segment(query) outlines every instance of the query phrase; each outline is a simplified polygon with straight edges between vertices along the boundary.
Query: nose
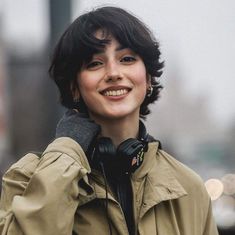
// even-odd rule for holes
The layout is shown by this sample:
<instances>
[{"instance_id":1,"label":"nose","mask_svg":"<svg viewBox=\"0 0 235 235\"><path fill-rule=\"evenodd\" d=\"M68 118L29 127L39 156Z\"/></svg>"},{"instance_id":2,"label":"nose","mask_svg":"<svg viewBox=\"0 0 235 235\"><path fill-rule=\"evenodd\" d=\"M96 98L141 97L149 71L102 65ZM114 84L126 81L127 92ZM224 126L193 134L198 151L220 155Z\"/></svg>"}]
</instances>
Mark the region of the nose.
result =
<instances>
[{"instance_id":1,"label":"nose","mask_svg":"<svg viewBox=\"0 0 235 235\"><path fill-rule=\"evenodd\" d=\"M120 69L118 65L115 61L109 61L111 62L107 63L106 70L105 81L108 82L114 82L118 80L121 80L122 79L122 75Z\"/></svg>"}]
</instances>

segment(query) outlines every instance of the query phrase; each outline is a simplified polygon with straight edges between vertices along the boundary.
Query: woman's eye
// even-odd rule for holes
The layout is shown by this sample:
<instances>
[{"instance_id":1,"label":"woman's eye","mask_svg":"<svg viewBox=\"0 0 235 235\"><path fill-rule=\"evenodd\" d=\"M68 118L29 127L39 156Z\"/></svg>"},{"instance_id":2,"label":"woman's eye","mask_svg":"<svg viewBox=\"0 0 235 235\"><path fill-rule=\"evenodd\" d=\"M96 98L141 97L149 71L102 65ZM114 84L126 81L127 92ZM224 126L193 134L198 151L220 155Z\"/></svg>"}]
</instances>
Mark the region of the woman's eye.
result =
<instances>
[{"instance_id":1,"label":"woman's eye","mask_svg":"<svg viewBox=\"0 0 235 235\"><path fill-rule=\"evenodd\" d=\"M88 69L96 68L97 67L103 64L101 63L103 62L97 61L93 61L89 63L88 63L86 67Z\"/></svg>"},{"instance_id":2,"label":"woman's eye","mask_svg":"<svg viewBox=\"0 0 235 235\"><path fill-rule=\"evenodd\" d=\"M136 59L136 58L132 56L126 56L122 58L121 61L121 62L125 62L129 63L137 60Z\"/></svg>"}]
</instances>

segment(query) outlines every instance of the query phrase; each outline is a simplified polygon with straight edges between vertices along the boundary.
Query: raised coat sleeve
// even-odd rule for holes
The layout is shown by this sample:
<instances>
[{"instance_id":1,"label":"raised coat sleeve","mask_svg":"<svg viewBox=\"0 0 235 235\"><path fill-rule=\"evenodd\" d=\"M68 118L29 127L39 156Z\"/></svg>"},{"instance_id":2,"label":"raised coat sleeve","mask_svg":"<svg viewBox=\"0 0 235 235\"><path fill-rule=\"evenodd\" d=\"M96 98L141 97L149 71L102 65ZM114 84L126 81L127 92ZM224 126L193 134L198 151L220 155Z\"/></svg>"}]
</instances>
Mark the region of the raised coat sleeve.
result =
<instances>
[{"instance_id":1,"label":"raised coat sleeve","mask_svg":"<svg viewBox=\"0 0 235 235\"><path fill-rule=\"evenodd\" d=\"M67 137L63 137L57 139L49 145L43 154L41 159L37 159L32 154L21 160L10 168L3 177L3 188L1 197L0 218L0 234L5 235L52 235L56 234L61 235L65 235L72 234L74 215L79 202L79 188L78 181L83 180L89 187L87 175L90 171L89 165L85 155L79 144ZM30 157L32 161L28 161L28 164L25 163Z\"/></svg>"}]
</instances>

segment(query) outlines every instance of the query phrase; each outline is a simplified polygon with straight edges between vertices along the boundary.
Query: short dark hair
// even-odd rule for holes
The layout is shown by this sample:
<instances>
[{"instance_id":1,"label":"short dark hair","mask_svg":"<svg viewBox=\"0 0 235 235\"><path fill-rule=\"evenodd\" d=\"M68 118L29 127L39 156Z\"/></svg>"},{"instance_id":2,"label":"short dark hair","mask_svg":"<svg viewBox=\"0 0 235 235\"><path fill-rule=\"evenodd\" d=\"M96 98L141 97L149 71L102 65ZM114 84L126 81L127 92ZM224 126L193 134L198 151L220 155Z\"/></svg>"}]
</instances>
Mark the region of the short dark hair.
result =
<instances>
[{"instance_id":1,"label":"short dark hair","mask_svg":"<svg viewBox=\"0 0 235 235\"><path fill-rule=\"evenodd\" d=\"M151 76L151 82L153 89L152 96L146 96L140 108L140 117L144 118L150 111L148 107L149 104L154 102L159 98L159 94L162 87L160 83L157 79L161 76L164 63L160 61L160 55L159 44L152 33L145 24L136 17L125 10L117 7L101 7L79 16L67 29L62 35L55 48L51 63L49 70L49 74L58 86L60 93L62 106L63 105L68 108L77 108L73 98L73 93L71 89L71 84L75 83L77 75L83 64L89 61L93 55L106 45L109 41L108 36L111 35L122 45L132 50L141 57L145 65L147 73ZM97 39L94 35L96 31L102 29L107 35L107 38L103 39ZM79 103L79 112L87 112L87 108L82 98Z\"/></svg>"}]
</instances>

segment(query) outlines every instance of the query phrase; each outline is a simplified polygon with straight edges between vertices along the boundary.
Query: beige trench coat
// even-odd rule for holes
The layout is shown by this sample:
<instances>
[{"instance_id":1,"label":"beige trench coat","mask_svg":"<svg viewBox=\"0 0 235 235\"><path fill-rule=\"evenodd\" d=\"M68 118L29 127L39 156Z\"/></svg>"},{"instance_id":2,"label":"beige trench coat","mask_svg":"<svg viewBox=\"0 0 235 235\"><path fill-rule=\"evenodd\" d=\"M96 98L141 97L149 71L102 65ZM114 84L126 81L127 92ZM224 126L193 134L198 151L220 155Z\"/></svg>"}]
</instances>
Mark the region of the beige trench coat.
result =
<instances>
[{"instance_id":1,"label":"beige trench coat","mask_svg":"<svg viewBox=\"0 0 235 235\"><path fill-rule=\"evenodd\" d=\"M11 167L5 174L3 178L0 212L0 234L5 235L71 235L73 230L78 235L109 235L108 223L104 208L102 204L105 199L104 179L99 172L92 172L86 157L79 144L66 136L55 140L48 146L40 159L32 153L26 155ZM217 230L212 216L211 203L202 181L196 174L163 151L158 148L158 143L150 143L148 151L145 155L144 163L131 177L133 192L134 214L136 226L136 234L141 235L218 235ZM111 222L113 235L127 235L128 231L122 210L113 193L108 189L108 200L109 218Z\"/></svg>"}]
</instances>

